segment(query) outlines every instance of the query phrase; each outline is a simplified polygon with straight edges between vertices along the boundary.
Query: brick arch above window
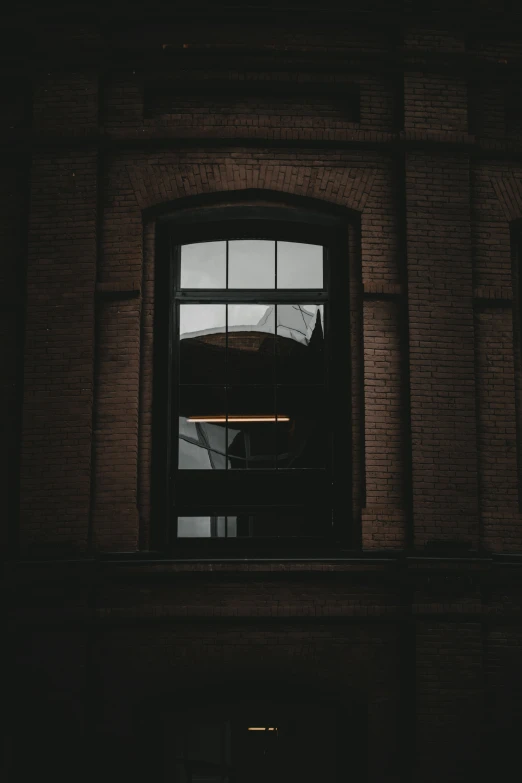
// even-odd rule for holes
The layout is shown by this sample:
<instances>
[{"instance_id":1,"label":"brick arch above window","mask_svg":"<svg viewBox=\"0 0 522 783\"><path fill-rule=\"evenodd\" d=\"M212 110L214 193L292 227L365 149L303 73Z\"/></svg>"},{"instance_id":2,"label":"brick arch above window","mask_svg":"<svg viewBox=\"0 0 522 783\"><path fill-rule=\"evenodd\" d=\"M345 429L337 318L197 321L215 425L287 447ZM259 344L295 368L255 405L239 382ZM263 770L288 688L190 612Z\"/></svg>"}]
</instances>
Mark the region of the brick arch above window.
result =
<instances>
[{"instance_id":1,"label":"brick arch above window","mask_svg":"<svg viewBox=\"0 0 522 783\"><path fill-rule=\"evenodd\" d=\"M200 194L254 189L259 190L268 190L322 200L362 212L372 187L376 171L367 167L318 167L265 164L248 164L234 165L230 163L182 165L157 163L141 166L127 166L127 172L140 208L144 210L167 201Z\"/></svg>"},{"instance_id":2,"label":"brick arch above window","mask_svg":"<svg viewBox=\"0 0 522 783\"><path fill-rule=\"evenodd\" d=\"M104 176L104 185L107 195L104 208L98 283L104 285L114 285L134 290L140 287L144 268L144 227L146 213L171 202L190 197L250 190L279 192L284 195L305 197L340 206L363 214L366 208L372 211L371 219L382 220L387 229L388 246L393 235L392 220L382 207L383 196L391 191L390 173L376 165L349 165L324 166L318 161L309 165L292 165L285 162L267 161L236 163L226 155L217 155L206 162L187 162L186 157L165 153L155 158L122 156L109 161ZM395 277L396 251L389 246L386 252L388 271L379 270L378 278ZM371 240L368 244L368 263L370 274L375 262L373 253L374 247ZM383 259L382 238L380 234L377 257ZM375 189L373 184L378 180L380 185Z\"/></svg>"}]
</instances>

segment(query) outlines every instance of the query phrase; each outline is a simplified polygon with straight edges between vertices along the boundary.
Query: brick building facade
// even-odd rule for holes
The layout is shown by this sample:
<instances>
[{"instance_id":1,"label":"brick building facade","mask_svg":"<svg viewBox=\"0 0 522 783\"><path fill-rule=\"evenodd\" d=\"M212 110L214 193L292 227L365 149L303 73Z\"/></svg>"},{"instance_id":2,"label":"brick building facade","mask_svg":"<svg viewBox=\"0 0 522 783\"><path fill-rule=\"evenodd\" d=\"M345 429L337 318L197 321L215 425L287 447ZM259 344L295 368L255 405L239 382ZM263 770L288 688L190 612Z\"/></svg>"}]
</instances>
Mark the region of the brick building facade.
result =
<instances>
[{"instance_id":1,"label":"brick building facade","mask_svg":"<svg viewBox=\"0 0 522 783\"><path fill-rule=\"evenodd\" d=\"M278 17L255 6L148 10L73 9L12 13L4 29L2 129L2 352L5 442L3 481L7 589L11 606L7 758L10 780L27 781L37 772L65 778L188 780L174 758L180 719L203 725L205 709L243 711L244 720L287 721L301 732L301 760L269 768L272 779L303 780L307 769L326 780L395 781L462 781L505 774L515 760L522 722L522 391L521 286L522 230L522 17L498 4L480 3L472 18L454 3L434 14L376 2L366 11L325 7L319 20L307 4L287 4ZM346 323L352 370L345 389L351 436L346 458L346 538L311 549L209 555L165 545L154 498L154 386L157 369L157 222L184 209L231 204L319 205L347 216L349 259ZM257 780L244 759L237 780ZM202 771L193 780L233 780Z\"/></svg>"}]
</instances>

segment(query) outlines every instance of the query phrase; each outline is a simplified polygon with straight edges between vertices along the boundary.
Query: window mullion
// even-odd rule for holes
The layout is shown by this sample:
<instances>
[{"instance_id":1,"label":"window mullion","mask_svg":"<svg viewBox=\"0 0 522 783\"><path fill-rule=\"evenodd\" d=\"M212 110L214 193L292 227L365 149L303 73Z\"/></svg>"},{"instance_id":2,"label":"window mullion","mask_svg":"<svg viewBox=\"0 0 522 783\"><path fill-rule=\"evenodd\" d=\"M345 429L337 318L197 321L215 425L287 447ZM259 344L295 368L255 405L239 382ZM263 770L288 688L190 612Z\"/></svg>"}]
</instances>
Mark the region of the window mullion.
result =
<instances>
[{"instance_id":1,"label":"window mullion","mask_svg":"<svg viewBox=\"0 0 522 783\"><path fill-rule=\"evenodd\" d=\"M173 300L182 303L210 303L214 304L239 303L290 303L323 303L328 301L328 292L308 289L281 289L277 290L267 289L247 289L227 290L211 289L203 290L192 290L176 291Z\"/></svg>"}]
</instances>

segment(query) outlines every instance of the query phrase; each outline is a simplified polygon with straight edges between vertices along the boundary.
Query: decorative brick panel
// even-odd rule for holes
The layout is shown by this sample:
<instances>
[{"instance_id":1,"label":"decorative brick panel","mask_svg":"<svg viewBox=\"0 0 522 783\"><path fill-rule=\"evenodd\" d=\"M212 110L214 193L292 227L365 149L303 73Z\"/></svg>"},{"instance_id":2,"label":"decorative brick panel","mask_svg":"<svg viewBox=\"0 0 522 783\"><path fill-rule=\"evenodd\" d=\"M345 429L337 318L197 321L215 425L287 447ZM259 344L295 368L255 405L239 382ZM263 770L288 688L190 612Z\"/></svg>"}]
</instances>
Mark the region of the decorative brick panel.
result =
<instances>
[{"instance_id":1,"label":"decorative brick panel","mask_svg":"<svg viewBox=\"0 0 522 783\"><path fill-rule=\"evenodd\" d=\"M478 453L480 473L482 528L483 544L491 551L519 551L522 547L522 517L519 512L519 500L514 366L513 357L513 324L511 308L500 307L492 302L477 306L475 321L477 376L478 428Z\"/></svg>"},{"instance_id":2,"label":"decorative brick panel","mask_svg":"<svg viewBox=\"0 0 522 783\"><path fill-rule=\"evenodd\" d=\"M462 78L428 74L421 72L412 72L405 75L404 98L405 107L404 116L404 124L405 130L411 130L435 132L467 132L467 88L466 81Z\"/></svg>"},{"instance_id":3,"label":"decorative brick panel","mask_svg":"<svg viewBox=\"0 0 522 783\"><path fill-rule=\"evenodd\" d=\"M416 545L420 546L431 539L466 540L475 548L478 544L478 491L477 478L472 277L468 161L464 158L430 157L422 153L408 153L406 168L409 317L413 492Z\"/></svg>"},{"instance_id":4,"label":"decorative brick panel","mask_svg":"<svg viewBox=\"0 0 522 783\"><path fill-rule=\"evenodd\" d=\"M135 551L138 542L137 481L136 475L138 422L140 350L140 303L138 298L116 300L101 298L98 302L98 341L95 430L95 502L93 512L93 545L95 549L115 549L125 551Z\"/></svg>"},{"instance_id":5,"label":"decorative brick panel","mask_svg":"<svg viewBox=\"0 0 522 783\"><path fill-rule=\"evenodd\" d=\"M73 134L84 135L97 130L98 126L98 87L96 74L90 75L84 71L76 73L66 72L57 72L53 70L46 73L36 80L33 86L33 126L36 131L57 134Z\"/></svg>"},{"instance_id":6,"label":"decorative brick panel","mask_svg":"<svg viewBox=\"0 0 522 783\"><path fill-rule=\"evenodd\" d=\"M364 330L365 428L366 506L383 506L396 509L404 507L404 478L402 452L403 448L403 416L401 395L402 381L399 317L397 302L386 300L366 299L364 305ZM367 545L385 548L389 545L396 547L404 544L403 536L389 543L385 531L381 539L374 529Z\"/></svg>"},{"instance_id":7,"label":"decorative brick panel","mask_svg":"<svg viewBox=\"0 0 522 783\"><path fill-rule=\"evenodd\" d=\"M43 153L33 158L27 282L27 311L25 349L25 380L21 473L21 521L20 538L23 551L41 549L86 550L90 501L93 373L94 291L96 260L96 200L97 162L95 153L63 153L50 156Z\"/></svg>"},{"instance_id":8,"label":"decorative brick panel","mask_svg":"<svg viewBox=\"0 0 522 783\"><path fill-rule=\"evenodd\" d=\"M5 521L1 527L0 546L5 553L7 548L10 526L13 531L18 503L17 486L17 465L19 454L20 400L19 378L21 369L19 359L23 343L23 294L22 290L24 233L25 226L24 211L26 204L26 185L19 172L24 169L25 156L17 154L11 160L3 159L0 170L0 231L2 254L0 265L0 395L2 415L0 426L0 440L2 444L0 451L0 517Z\"/></svg>"}]
</instances>

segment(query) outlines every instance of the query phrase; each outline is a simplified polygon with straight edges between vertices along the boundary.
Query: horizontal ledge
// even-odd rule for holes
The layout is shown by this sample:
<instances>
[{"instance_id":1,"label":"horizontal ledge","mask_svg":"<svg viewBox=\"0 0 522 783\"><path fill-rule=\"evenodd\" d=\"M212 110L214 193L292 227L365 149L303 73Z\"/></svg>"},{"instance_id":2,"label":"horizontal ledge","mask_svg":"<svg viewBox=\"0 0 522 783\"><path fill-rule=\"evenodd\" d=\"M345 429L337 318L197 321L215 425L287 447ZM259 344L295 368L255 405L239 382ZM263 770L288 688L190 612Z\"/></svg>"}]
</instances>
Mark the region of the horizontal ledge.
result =
<instances>
[{"instance_id":1,"label":"horizontal ledge","mask_svg":"<svg viewBox=\"0 0 522 783\"><path fill-rule=\"evenodd\" d=\"M261 132L252 136L253 128L245 126L243 136L236 126L223 126L223 132L198 133L196 128L183 128L179 134L143 133L147 129L136 127L129 133L112 134L103 129L81 134L68 133L58 134L35 133L23 128L0 134L0 146L20 149L53 151L59 148L84 149L89 148L95 151L110 153L131 148L146 149L172 149L188 147L229 146L251 148L262 147L312 149L361 149L380 150L398 154L410 151L445 151L450 150L467 154L475 158L480 157L522 160L522 140L512 139L491 140L449 132L410 131L398 133L391 131L361 131L350 129L335 131L301 128L291 129L282 128L279 136L275 128L271 136Z\"/></svg>"},{"instance_id":2,"label":"horizontal ledge","mask_svg":"<svg viewBox=\"0 0 522 783\"><path fill-rule=\"evenodd\" d=\"M135 37L124 43L124 37L114 43L110 50L102 51L96 47L70 48L65 51L35 51L29 59L13 49L2 54L6 65L20 66L29 60L34 67L63 68L64 60L68 68L125 69L136 71L157 69L164 73L169 70L178 70L181 65L190 68L195 60L199 68L210 64L224 68L230 64L235 69L267 63L275 70L308 69L313 72L328 70L353 72L357 67L379 72L385 71L418 70L421 66L429 72L486 75L501 81L521 71L522 64L520 56L485 56L479 51L454 51L423 48L385 46L371 50L355 46L311 48L302 46L276 48L272 45L253 47L247 45L189 45L173 42L170 24L179 25L179 8L176 8L176 20L166 15L161 23L165 25L163 37L158 39L153 49L138 44ZM332 24L348 21L353 24L354 11L335 13L320 10ZM241 21L246 24L258 21L257 16L250 11ZM519 22L504 26L512 33L520 28ZM219 22L223 21L223 8L219 8ZM388 19L393 26L397 20L392 14ZM266 22L266 13L261 13L262 23Z\"/></svg>"},{"instance_id":3,"label":"horizontal ledge","mask_svg":"<svg viewBox=\"0 0 522 783\"><path fill-rule=\"evenodd\" d=\"M224 94L231 97L248 97L286 98L290 100L297 97L314 98L330 97L352 99L358 97L359 85L353 82L308 81L284 80L223 79L217 78L198 79L190 78L176 78L160 80L157 74L145 79L145 89L155 96L168 94L175 96L189 96L196 99L201 96Z\"/></svg>"}]
</instances>

